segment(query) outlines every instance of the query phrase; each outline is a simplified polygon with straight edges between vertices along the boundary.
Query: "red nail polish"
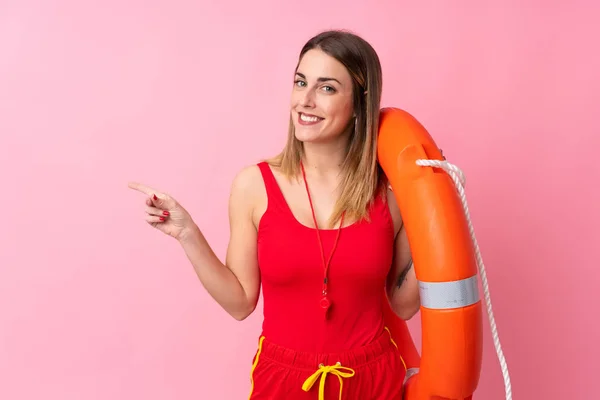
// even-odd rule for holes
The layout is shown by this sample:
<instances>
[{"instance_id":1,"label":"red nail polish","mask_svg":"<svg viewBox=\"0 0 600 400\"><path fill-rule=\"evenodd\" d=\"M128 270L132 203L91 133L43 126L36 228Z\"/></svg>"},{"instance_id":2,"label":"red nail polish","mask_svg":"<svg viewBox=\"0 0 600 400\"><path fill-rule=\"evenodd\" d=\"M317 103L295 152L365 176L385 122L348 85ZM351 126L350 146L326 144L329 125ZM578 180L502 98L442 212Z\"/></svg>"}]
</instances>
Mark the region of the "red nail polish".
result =
<instances>
[{"instance_id":1,"label":"red nail polish","mask_svg":"<svg viewBox=\"0 0 600 400\"><path fill-rule=\"evenodd\" d=\"M156 200L158 199L156 195L153 195L153 199Z\"/></svg>"},{"instance_id":2,"label":"red nail polish","mask_svg":"<svg viewBox=\"0 0 600 400\"><path fill-rule=\"evenodd\" d=\"M160 217L161 222L162 221L165 221L165 218L164 217Z\"/></svg>"},{"instance_id":3,"label":"red nail polish","mask_svg":"<svg viewBox=\"0 0 600 400\"><path fill-rule=\"evenodd\" d=\"M167 211L163 211L163 214L168 216L169 214L169 212Z\"/></svg>"}]
</instances>

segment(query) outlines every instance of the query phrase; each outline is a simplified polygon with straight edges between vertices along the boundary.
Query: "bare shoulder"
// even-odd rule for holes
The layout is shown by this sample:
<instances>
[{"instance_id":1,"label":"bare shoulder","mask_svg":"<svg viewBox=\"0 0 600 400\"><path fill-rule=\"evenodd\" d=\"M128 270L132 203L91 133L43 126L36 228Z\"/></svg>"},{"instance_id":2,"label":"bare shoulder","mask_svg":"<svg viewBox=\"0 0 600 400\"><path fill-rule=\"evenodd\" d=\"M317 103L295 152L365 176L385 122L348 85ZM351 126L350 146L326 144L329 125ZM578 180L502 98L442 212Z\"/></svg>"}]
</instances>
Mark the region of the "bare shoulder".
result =
<instances>
[{"instance_id":1,"label":"bare shoulder","mask_svg":"<svg viewBox=\"0 0 600 400\"><path fill-rule=\"evenodd\" d=\"M394 230L395 234L399 234L398 233L402 227L403 223L402 218L398 204L396 198L396 196L390 187L387 190L387 202L392 218L394 225Z\"/></svg>"},{"instance_id":2,"label":"bare shoulder","mask_svg":"<svg viewBox=\"0 0 600 400\"><path fill-rule=\"evenodd\" d=\"M258 226L257 222L262 214L261 211L266 200L266 191L261 171L257 164L244 167L238 171L233 180L231 185L230 202L230 208L237 208L240 212L242 209L247 216L251 216L253 222Z\"/></svg>"},{"instance_id":3,"label":"bare shoulder","mask_svg":"<svg viewBox=\"0 0 600 400\"><path fill-rule=\"evenodd\" d=\"M239 193L256 190L262 183L262 176L258 165L250 165L244 167L238 171L233 180L231 189L233 195L234 192Z\"/></svg>"}]
</instances>

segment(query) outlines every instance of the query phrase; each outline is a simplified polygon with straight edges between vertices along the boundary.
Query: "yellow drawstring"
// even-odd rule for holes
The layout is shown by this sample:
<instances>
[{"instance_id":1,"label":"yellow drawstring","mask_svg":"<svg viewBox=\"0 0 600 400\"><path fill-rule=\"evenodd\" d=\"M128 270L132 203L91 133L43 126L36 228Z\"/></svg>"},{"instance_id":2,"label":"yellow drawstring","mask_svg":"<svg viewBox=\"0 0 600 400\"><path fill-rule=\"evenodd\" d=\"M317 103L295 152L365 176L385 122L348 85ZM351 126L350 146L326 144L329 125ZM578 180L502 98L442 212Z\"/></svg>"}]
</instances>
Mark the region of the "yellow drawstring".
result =
<instances>
[{"instance_id":1,"label":"yellow drawstring","mask_svg":"<svg viewBox=\"0 0 600 400\"><path fill-rule=\"evenodd\" d=\"M339 400L343 399L342 398L342 389L343 383L342 378L349 378L354 376L355 372L353 369L346 367L341 366L341 362L337 362L335 366L325 366L322 364L319 365L319 369L308 378L307 378L302 386L302 389L307 392L311 389L314 384L320 375L319 396L319 400L324 400L324 391L326 376L330 373L337 376L340 383Z\"/></svg>"}]
</instances>

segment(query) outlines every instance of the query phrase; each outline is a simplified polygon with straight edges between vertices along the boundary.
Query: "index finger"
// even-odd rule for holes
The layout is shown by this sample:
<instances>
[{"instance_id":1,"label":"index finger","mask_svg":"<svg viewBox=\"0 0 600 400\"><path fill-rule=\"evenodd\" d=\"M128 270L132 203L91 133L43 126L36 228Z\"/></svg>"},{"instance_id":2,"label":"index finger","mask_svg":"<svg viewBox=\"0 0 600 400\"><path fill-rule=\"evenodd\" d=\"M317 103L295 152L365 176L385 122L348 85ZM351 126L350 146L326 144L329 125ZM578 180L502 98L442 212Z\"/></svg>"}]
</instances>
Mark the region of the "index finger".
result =
<instances>
[{"instance_id":1,"label":"index finger","mask_svg":"<svg viewBox=\"0 0 600 400\"><path fill-rule=\"evenodd\" d=\"M133 189L146 194L146 195L150 196L158 193L156 190L140 183L134 182L129 182L128 185L129 188Z\"/></svg>"}]
</instances>

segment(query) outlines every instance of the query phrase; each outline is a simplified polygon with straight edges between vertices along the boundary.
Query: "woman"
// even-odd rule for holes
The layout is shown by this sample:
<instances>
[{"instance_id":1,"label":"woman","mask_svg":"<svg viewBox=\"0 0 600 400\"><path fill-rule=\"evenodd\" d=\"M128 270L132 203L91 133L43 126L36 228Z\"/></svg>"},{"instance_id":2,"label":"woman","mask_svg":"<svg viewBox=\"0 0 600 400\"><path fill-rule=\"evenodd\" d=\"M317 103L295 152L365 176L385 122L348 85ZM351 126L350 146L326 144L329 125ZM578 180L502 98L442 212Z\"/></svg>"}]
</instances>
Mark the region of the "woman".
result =
<instances>
[{"instance_id":1,"label":"woman","mask_svg":"<svg viewBox=\"0 0 600 400\"><path fill-rule=\"evenodd\" d=\"M273 159L243 169L233 181L229 206L231 235L225 265L219 260L186 210L171 197L136 183L129 186L147 194L147 221L159 230L176 238L181 244L206 290L231 316L241 321L254 311L262 284L264 300L264 323L251 373L251 399L401 399L405 365L383 321L384 287L393 309L402 319L410 319L418 310L420 303L409 247L398 207L376 159L376 145L382 81L378 56L368 43L356 35L341 31L326 31L312 38L301 51L292 89L288 141L282 153Z\"/></svg>"}]
</instances>

